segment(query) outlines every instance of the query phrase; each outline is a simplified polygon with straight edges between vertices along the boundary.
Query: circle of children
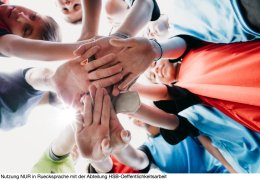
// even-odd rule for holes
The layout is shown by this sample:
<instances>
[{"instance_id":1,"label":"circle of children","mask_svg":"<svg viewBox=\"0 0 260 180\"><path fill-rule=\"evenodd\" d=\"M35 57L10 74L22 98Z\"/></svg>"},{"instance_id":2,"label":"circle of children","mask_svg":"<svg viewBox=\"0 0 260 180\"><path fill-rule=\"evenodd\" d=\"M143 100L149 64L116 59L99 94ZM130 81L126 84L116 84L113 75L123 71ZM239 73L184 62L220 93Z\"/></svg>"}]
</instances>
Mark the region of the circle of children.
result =
<instances>
[{"instance_id":1,"label":"circle of children","mask_svg":"<svg viewBox=\"0 0 260 180\"><path fill-rule=\"evenodd\" d=\"M45 61L67 60L55 70L47 68L34 68L22 69L10 74L0 73L1 110L0 128L8 130L25 124L28 114L39 102L45 93L51 92L65 103L77 109L77 117L73 125L69 125L52 143L32 169L32 172L45 173L62 173L75 172L72 156L76 146L82 157L88 159L90 163L87 169L88 173L147 173L153 164L164 173L260 173L260 40L260 1L253 0L249 3L245 0L199 0L164 1L172 9L167 13L161 15L162 9L158 0L103 0L56 0L56 4L65 20L72 24L82 22L82 30L77 42L69 43L60 42L59 28L54 19L40 14L22 6L10 5L5 1L0 4L0 50L2 56ZM149 138L137 149L130 144L131 133L123 128L117 116L118 112L127 114L135 124L146 129ZM104 6L106 15L113 28L108 36L102 36L98 34L100 14ZM137 84L136 80L142 73L150 81L150 85ZM139 96L148 98L152 103L148 105L140 101ZM144 28L143 33L139 33Z\"/></svg>"}]
</instances>

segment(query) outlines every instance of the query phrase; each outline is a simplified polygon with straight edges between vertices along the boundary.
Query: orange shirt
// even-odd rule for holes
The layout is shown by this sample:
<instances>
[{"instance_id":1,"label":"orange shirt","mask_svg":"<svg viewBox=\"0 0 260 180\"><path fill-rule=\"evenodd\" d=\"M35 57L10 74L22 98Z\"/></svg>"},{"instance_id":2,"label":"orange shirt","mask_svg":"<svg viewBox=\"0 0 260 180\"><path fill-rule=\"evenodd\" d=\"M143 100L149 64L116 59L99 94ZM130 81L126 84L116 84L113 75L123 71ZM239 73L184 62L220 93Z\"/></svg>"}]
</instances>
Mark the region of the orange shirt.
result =
<instances>
[{"instance_id":1,"label":"orange shirt","mask_svg":"<svg viewBox=\"0 0 260 180\"><path fill-rule=\"evenodd\" d=\"M200 96L202 100L215 107L239 122L240 123L255 131L260 132L260 42L254 41L255 42L250 42L227 44L214 44L210 43L207 45L197 49L191 50L183 59L179 74L179 80L176 85L187 89L193 93Z\"/></svg>"}]
</instances>

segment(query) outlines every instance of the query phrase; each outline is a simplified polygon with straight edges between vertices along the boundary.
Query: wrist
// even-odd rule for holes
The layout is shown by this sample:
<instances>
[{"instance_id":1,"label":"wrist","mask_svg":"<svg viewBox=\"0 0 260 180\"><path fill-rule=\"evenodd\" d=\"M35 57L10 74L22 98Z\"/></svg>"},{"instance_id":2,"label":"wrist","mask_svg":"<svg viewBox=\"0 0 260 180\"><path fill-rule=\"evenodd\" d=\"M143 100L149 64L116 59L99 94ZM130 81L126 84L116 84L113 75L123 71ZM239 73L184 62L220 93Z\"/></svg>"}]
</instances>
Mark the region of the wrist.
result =
<instances>
[{"instance_id":1,"label":"wrist","mask_svg":"<svg viewBox=\"0 0 260 180\"><path fill-rule=\"evenodd\" d=\"M128 34L123 32L121 32L118 31L110 35L112 37L124 39L126 39L132 37Z\"/></svg>"},{"instance_id":2,"label":"wrist","mask_svg":"<svg viewBox=\"0 0 260 180\"><path fill-rule=\"evenodd\" d=\"M154 54L154 61L156 61L160 60L163 56L163 50L161 44L155 39L150 39L150 42L152 47L152 51Z\"/></svg>"},{"instance_id":3,"label":"wrist","mask_svg":"<svg viewBox=\"0 0 260 180\"><path fill-rule=\"evenodd\" d=\"M91 160L89 161L90 163L97 173L107 173L111 171L113 167L113 162L111 158L110 157L109 155L108 157L107 157L104 159L100 161L93 161Z\"/></svg>"}]
</instances>

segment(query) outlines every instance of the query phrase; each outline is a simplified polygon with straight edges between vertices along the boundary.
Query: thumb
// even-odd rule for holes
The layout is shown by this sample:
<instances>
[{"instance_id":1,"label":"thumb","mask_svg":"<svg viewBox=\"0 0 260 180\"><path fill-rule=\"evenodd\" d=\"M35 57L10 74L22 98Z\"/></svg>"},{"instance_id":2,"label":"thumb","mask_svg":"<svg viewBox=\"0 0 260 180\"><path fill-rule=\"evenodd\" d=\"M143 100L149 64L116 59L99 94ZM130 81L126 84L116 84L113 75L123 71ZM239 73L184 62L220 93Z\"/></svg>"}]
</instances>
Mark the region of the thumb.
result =
<instances>
[{"instance_id":1,"label":"thumb","mask_svg":"<svg viewBox=\"0 0 260 180\"><path fill-rule=\"evenodd\" d=\"M128 144L129 143L131 139L131 135L130 131L126 130L122 130L120 134L121 136L121 140L122 138L123 143Z\"/></svg>"},{"instance_id":2,"label":"thumb","mask_svg":"<svg viewBox=\"0 0 260 180\"><path fill-rule=\"evenodd\" d=\"M95 42L93 41L89 42L88 42L84 44L81 44L79 48L78 48L72 53L76 56L81 56L87 51L91 48L95 46Z\"/></svg>"},{"instance_id":3,"label":"thumb","mask_svg":"<svg viewBox=\"0 0 260 180\"><path fill-rule=\"evenodd\" d=\"M110 145L110 140L107 138L106 138L102 140L101 144L101 148L102 152L106 157L110 155L112 151L112 149Z\"/></svg>"},{"instance_id":4,"label":"thumb","mask_svg":"<svg viewBox=\"0 0 260 180\"><path fill-rule=\"evenodd\" d=\"M82 116L80 112L78 111L76 114L76 121L74 123L73 127L76 127L76 132L79 133L84 129L84 121Z\"/></svg>"},{"instance_id":5,"label":"thumb","mask_svg":"<svg viewBox=\"0 0 260 180\"><path fill-rule=\"evenodd\" d=\"M113 46L116 47L123 48L127 48L136 46L137 41L136 40L132 38L127 38L129 39L110 39L109 43Z\"/></svg>"}]
</instances>

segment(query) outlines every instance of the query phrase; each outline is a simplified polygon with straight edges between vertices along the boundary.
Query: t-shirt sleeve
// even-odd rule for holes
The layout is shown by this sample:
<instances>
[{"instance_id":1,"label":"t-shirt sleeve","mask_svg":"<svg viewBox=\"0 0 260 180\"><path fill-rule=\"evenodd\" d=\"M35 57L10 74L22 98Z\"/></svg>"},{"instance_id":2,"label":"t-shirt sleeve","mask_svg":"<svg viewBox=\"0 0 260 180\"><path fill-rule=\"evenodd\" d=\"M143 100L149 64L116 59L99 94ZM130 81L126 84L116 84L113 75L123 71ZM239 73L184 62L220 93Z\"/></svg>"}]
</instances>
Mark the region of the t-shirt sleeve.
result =
<instances>
[{"instance_id":1,"label":"t-shirt sleeve","mask_svg":"<svg viewBox=\"0 0 260 180\"><path fill-rule=\"evenodd\" d=\"M161 15L159 6L158 5L156 0L152 0L154 5L154 7L152 13L151 20L149 21L155 21L159 19L160 15ZM132 6L135 0L132 0L132 2L128 0L131 5Z\"/></svg>"},{"instance_id":2,"label":"t-shirt sleeve","mask_svg":"<svg viewBox=\"0 0 260 180\"><path fill-rule=\"evenodd\" d=\"M179 121L179 126L174 130L169 130L161 128L160 127L160 132L162 136L166 142L173 145L177 144L189 136L195 137L199 135L199 130L195 127L185 118L179 115L175 115L178 117Z\"/></svg>"},{"instance_id":3,"label":"t-shirt sleeve","mask_svg":"<svg viewBox=\"0 0 260 180\"><path fill-rule=\"evenodd\" d=\"M154 6L152 14L151 21L155 21L159 19L160 15L161 15L159 6L158 5L156 0L153 0Z\"/></svg>"},{"instance_id":4,"label":"t-shirt sleeve","mask_svg":"<svg viewBox=\"0 0 260 180\"><path fill-rule=\"evenodd\" d=\"M187 47L183 54L179 57L175 59L170 59L170 62L174 63L180 61L181 61L181 60L190 50L199 48L207 44L207 42L205 42L195 37L188 35L176 35L178 36L174 36L170 38L178 37L182 38L186 43Z\"/></svg>"},{"instance_id":5,"label":"t-shirt sleeve","mask_svg":"<svg viewBox=\"0 0 260 180\"><path fill-rule=\"evenodd\" d=\"M153 102L155 106L164 111L168 113L175 114L177 114L183 110L195 104L201 103L198 97L187 90L183 88L176 86L170 86L166 85L168 92L168 94L173 98L170 100L165 100L155 101Z\"/></svg>"},{"instance_id":6,"label":"t-shirt sleeve","mask_svg":"<svg viewBox=\"0 0 260 180\"><path fill-rule=\"evenodd\" d=\"M22 125L26 119L26 115L28 115L29 110L37 104L41 98L43 94L43 92L36 90L27 83L25 79L25 75L29 68L24 70L19 70L13 73L0 73L0 105L1 109L0 120L0 128L5 129L10 129L16 126Z\"/></svg>"},{"instance_id":7,"label":"t-shirt sleeve","mask_svg":"<svg viewBox=\"0 0 260 180\"><path fill-rule=\"evenodd\" d=\"M10 34L7 30L3 29L0 28L0 36L7 35L5 34Z\"/></svg>"},{"instance_id":8,"label":"t-shirt sleeve","mask_svg":"<svg viewBox=\"0 0 260 180\"><path fill-rule=\"evenodd\" d=\"M0 23L0 36L7 35L5 34L10 34L9 27L8 29L7 25L1 22ZM0 3L0 5L1 5L1 4Z\"/></svg>"}]
</instances>

